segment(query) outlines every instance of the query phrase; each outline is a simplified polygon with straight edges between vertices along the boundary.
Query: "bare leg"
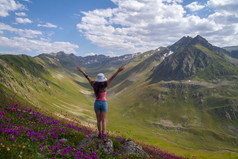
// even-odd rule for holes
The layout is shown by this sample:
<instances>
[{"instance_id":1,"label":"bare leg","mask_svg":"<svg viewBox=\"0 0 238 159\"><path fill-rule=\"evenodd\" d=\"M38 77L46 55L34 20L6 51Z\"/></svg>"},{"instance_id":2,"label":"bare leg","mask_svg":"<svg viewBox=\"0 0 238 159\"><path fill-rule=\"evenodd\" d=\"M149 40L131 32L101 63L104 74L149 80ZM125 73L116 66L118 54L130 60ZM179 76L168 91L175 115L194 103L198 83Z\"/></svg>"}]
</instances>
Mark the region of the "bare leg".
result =
<instances>
[{"instance_id":1,"label":"bare leg","mask_svg":"<svg viewBox=\"0 0 238 159\"><path fill-rule=\"evenodd\" d=\"M106 126L107 116L107 112L103 112L101 113L102 127L102 133L105 134L106 132Z\"/></svg>"},{"instance_id":2,"label":"bare leg","mask_svg":"<svg viewBox=\"0 0 238 159\"><path fill-rule=\"evenodd\" d=\"M96 113L95 111L97 120L97 125L99 133L102 133L102 126L101 122L102 120L101 115L102 117L102 112L101 111L97 111Z\"/></svg>"}]
</instances>

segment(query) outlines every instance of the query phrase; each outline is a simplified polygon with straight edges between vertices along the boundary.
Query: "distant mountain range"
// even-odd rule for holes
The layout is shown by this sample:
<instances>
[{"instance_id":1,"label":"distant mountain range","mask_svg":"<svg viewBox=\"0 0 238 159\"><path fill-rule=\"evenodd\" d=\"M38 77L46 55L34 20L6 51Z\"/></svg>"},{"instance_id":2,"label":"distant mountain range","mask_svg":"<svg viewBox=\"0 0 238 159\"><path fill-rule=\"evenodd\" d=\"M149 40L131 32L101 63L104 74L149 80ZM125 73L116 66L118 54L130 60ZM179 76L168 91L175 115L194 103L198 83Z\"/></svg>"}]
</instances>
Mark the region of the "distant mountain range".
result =
<instances>
[{"instance_id":1,"label":"distant mountain range","mask_svg":"<svg viewBox=\"0 0 238 159\"><path fill-rule=\"evenodd\" d=\"M74 55L75 54L67 54L63 52L59 52L57 53L45 54L41 54L38 56L37 57L41 58L43 60L48 61L49 66L52 62L52 60L59 64L66 69L70 70L68 71L76 72L76 66L91 68L97 70L101 70L105 72L106 71L107 73L107 68L114 67L118 67L122 65L125 65L130 62L130 60L139 55L139 53L135 54L127 54L122 56L114 57L107 56L103 55L96 55L83 57Z\"/></svg>"},{"instance_id":2,"label":"distant mountain range","mask_svg":"<svg viewBox=\"0 0 238 159\"><path fill-rule=\"evenodd\" d=\"M160 143L166 142L170 146L177 148L173 143L197 149L216 150L229 150L238 152L238 69L236 55L230 52L237 50L233 47L220 48L211 44L205 39L199 35L193 38L191 37L183 37L171 46L166 47L162 47L142 53L131 54L115 57L100 55L82 57L71 54L66 54L63 52L44 54L34 57L23 55L0 55L0 89L11 96L16 95L16 98L23 102L27 102L42 109L49 111L57 115L66 112L76 118L89 123L95 123L95 115L93 111L93 105L94 99L92 90L86 79L77 71L76 66L80 66L94 79L97 73L102 72L108 77L120 66L125 65L126 69L115 78L109 88L107 97L110 108L110 112L108 116L109 121L108 125L110 129L132 134L138 138L147 142Z\"/></svg>"},{"instance_id":3,"label":"distant mountain range","mask_svg":"<svg viewBox=\"0 0 238 159\"><path fill-rule=\"evenodd\" d=\"M222 48L228 51L228 53L226 53L227 55L233 57L234 58L238 58L238 46L231 46L227 47Z\"/></svg>"}]
</instances>

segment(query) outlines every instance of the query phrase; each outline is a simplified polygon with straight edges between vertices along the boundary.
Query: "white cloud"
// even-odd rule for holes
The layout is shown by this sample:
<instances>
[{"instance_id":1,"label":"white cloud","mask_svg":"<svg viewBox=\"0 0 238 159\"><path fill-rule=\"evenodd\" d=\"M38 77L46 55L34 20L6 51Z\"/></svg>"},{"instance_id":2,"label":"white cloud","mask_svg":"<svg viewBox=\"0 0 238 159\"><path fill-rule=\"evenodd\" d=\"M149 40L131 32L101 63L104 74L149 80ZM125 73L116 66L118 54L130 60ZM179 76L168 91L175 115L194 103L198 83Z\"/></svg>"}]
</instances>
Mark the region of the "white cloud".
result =
<instances>
[{"instance_id":1,"label":"white cloud","mask_svg":"<svg viewBox=\"0 0 238 159\"><path fill-rule=\"evenodd\" d=\"M123 0L114 0L113 2L117 4L119 8L111 9L107 9L108 14L103 14L100 12L106 12L101 10L96 10L85 13L85 15L77 26L79 31L83 32L86 37L94 43L101 47L110 49L129 50L134 52L143 51L149 49L158 47L160 41L168 41L162 38L167 34L167 29L163 29L158 26L164 26L168 25L174 26L174 24L179 23L179 19L181 19L185 12L181 5L174 4L166 5L160 1L153 0L153 1L134 3L137 1ZM165 42L163 42L163 44L168 44ZM182 27L184 26L178 25Z\"/></svg>"},{"instance_id":2,"label":"white cloud","mask_svg":"<svg viewBox=\"0 0 238 159\"><path fill-rule=\"evenodd\" d=\"M118 7L111 9L98 9L88 12L84 12L80 22L77 25L78 30L88 39L98 46L108 49L117 50L125 50L131 52L141 52L156 48L160 46L167 46L175 42L183 36L186 35L195 36L199 34L209 39L209 37L216 37L215 35L220 34L220 43L218 40L210 38L210 42L213 44L221 45L227 45L229 42L225 37L233 38L236 42L238 38L234 24L237 24L236 14L233 14L233 10L229 11L225 9L224 5L228 5L220 0L217 1L221 2L217 4L215 0L210 0L206 6L216 11L206 18L202 18L196 15L187 15L181 0L112 0ZM186 6L194 11L204 7L196 2ZM231 0L233 5L237 4L236 0ZM224 17L221 17L222 13L223 12ZM224 22L219 22L219 18L221 20ZM218 12L218 9L223 11Z\"/></svg>"},{"instance_id":3,"label":"white cloud","mask_svg":"<svg viewBox=\"0 0 238 159\"><path fill-rule=\"evenodd\" d=\"M223 10L231 12L236 14L236 15L238 14L237 10L238 6L238 1L236 0L209 0L207 3L208 6L215 9L216 11L220 10L219 11Z\"/></svg>"},{"instance_id":4,"label":"white cloud","mask_svg":"<svg viewBox=\"0 0 238 159\"><path fill-rule=\"evenodd\" d=\"M184 1L182 0L163 0L163 2L172 3L182 3Z\"/></svg>"},{"instance_id":5,"label":"white cloud","mask_svg":"<svg viewBox=\"0 0 238 159\"><path fill-rule=\"evenodd\" d=\"M207 2L207 6L215 10L215 13L209 15L209 19L214 21L218 24L226 25L230 25L237 24L238 22L238 9L237 11L238 5L238 1L236 0L210 0Z\"/></svg>"},{"instance_id":6,"label":"white cloud","mask_svg":"<svg viewBox=\"0 0 238 159\"><path fill-rule=\"evenodd\" d=\"M87 53L86 56L92 56L99 55L97 53Z\"/></svg>"},{"instance_id":7,"label":"white cloud","mask_svg":"<svg viewBox=\"0 0 238 159\"><path fill-rule=\"evenodd\" d=\"M39 24L36 26L41 27L54 28L58 28L56 27L58 26L51 23L47 23L45 24Z\"/></svg>"},{"instance_id":8,"label":"white cloud","mask_svg":"<svg viewBox=\"0 0 238 159\"><path fill-rule=\"evenodd\" d=\"M117 53L116 53L112 51L108 51L107 56L114 57L118 57Z\"/></svg>"},{"instance_id":9,"label":"white cloud","mask_svg":"<svg viewBox=\"0 0 238 159\"><path fill-rule=\"evenodd\" d=\"M186 8L189 8L192 12L200 10L204 8L206 6L202 5L199 5L197 1L191 3L187 5L186 4Z\"/></svg>"},{"instance_id":10,"label":"white cloud","mask_svg":"<svg viewBox=\"0 0 238 159\"><path fill-rule=\"evenodd\" d=\"M35 38L41 36L42 34L42 32L40 31L28 29L22 29L14 28L9 25L3 24L5 23L0 23L0 31L8 31L14 33L23 37L31 38Z\"/></svg>"},{"instance_id":11,"label":"white cloud","mask_svg":"<svg viewBox=\"0 0 238 159\"><path fill-rule=\"evenodd\" d=\"M0 23L0 44L1 52L4 52L4 49L11 52L11 49L13 54L22 54L22 53L26 54L39 53L43 53L54 52L63 51L67 53L76 53L76 49L79 49L78 45L73 44L69 42L58 42L60 41L50 42L50 39L47 37L51 35L48 35L45 39L42 32L37 30L25 29L20 29L12 27L9 25L2 23ZM8 32L13 33L12 37L4 37L5 33L8 34ZM21 36L19 37L15 36L14 34Z\"/></svg>"},{"instance_id":12,"label":"white cloud","mask_svg":"<svg viewBox=\"0 0 238 159\"><path fill-rule=\"evenodd\" d=\"M31 23L33 22L29 19L27 18L18 18L20 17L16 18L16 22L19 23L24 23L22 24Z\"/></svg>"},{"instance_id":13,"label":"white cloud","mask_svg":"<svg viewBox=\"0 0 238 159\"><path fill-rule=\"evenodd\" d=\"M16 12L15 15L20 16L26 16L26 13L22 12Z\"/></svg>"},{"instance_id":14,"label":"white cloud","mask_svg":"<svg viewBox=\"0 0 238 159\"><path fill-rule=\"evenodd\" d=\"M5 17L9 16L9 13L10 11L21 10L25 9L25 6L19 3L14 1L15 0L0 0L0 16Z\"/></svg>"},{"instance_id":15,"label":"white cloud","mask_svg":"<svg viewBox=\"0 0 238 159\"><path fill-rule=\"evenodd\" d=\"M72 44L68 42L49 42L37 40L28 39L23 37L17 37L9 38L1 36L0 37L0 42L1 40L0 46L3 50L5 48L14 50L15 51L14 54L21 53L32 52L43 53L56 52L63 51L67 53L76 53L76 49L79 48L78 45Z\"/></svg>"}]
</instances>

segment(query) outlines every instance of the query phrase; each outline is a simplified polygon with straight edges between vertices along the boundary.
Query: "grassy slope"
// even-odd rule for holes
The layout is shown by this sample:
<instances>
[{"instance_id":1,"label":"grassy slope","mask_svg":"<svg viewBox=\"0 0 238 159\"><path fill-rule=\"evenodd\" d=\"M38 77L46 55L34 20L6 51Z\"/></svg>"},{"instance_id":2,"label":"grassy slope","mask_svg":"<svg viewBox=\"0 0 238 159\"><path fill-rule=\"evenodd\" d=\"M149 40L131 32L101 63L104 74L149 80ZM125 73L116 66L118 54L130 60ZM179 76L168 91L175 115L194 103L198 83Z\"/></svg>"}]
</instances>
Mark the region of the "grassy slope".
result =
<instances>
[{"instance_id":1,"label":"grassy slope","mask_svg":"<svg viewBox=\"0 0 238 159\"><path fill-rule=\"evenodd\" d=\"M151 144L157 145L163 149L173 153L188 157L197 156L200 158L228 158L237 157L237 154L229 152L219 152L215 153L203 149L218 151L226 149L237 151L237 139L223 134L225 129L220 126L219 122L212 119L210 114L214 115L217 108L222 109L223 105L215 105L218 103L211 103L212 99L219 99L222 101L221 95L225 99L227 98L236 99L238 95L235 87L228 87L224 86L219 88L217 94L217 89L213 90L206 86L199 88L195 90L190 88L183 89L175 88L176 89L167 88L168 83L149 85L143 82L149 75L140 72L134 73L133 67L138 66L143 66L142 62L149 58L150 56L141 55L126 67L128 71L123 72L120 76L116 78L115 82L109 90L108 98L109 102L108 125L110 130L116 131L128 138L133 138ZM40 59L34 59L39 63L47 68L46 72L41 75L44 80L30 76L31 80L27 80L25 76L12 66L13 72L9 71L11 75L7 77L12 90L17 90L23 98L27 96L32 103L55 113L68 112L72 117L92 123L94 124L93 99L90 95L90 88L85 79L75 74L71 74L66 71L62 71L62 68L58 68L57 64L52 61L57 69L49 69L46 63ZM194 99L191 95L194 90L205 94L210 91L211 95L202 106L197 105L200 99L199 96ZM24 88L15 80L23 81ZM152 66L159 64L155 62L147 71L149 72ZM228 93L222 94L225 87ZM206 107L211 104L213 107ZM202 127L209 127L208 130ZM33 86L37 84L37 89ZM235 135L229 131L230 135ZM232 139L236 143L231 143ZM179 115L183 113L184 117ZM10 78L14 75L14 79ZM228 103L226 107L230 107Z\"/></svg>"},{"instance_id":2,"label":"grassy slope","mask_svg":"<svg viewBox=\"0 0 238 159\"><path fill-rule=\"evenodd\" d=\"M154 144L176 154L188 155L185 157L192 157L192 155L203 157L214 156L214 158L222 156L228 157L230 153L229 152L219 153L214 153L204 150L202 155L200 154L201 150L195 150L198 149L217 151L227 149L238 152L238 141L236 137L231 137L225 134L219 120L213 120L212 115L216 112L211 111L213 108L210 107L210 111L206 111L206 105L198 107L199 105L195 104L198 100L188 95L185 103L182 94L191 94L192 89L187 88L187 90L177 88L169 90L165 87L153 85L148 87L144 84L136 83L132 86L133 89L124 90L121 94L109 100L110 111L109 116L109 127L113 130L119 131L125 135L145 142ZM198 90L204 92L209 91L205 87ZM161 99L158 100L158 94L161 94ZM195 149L189 149L185 147L190 147ZM138 99L144 99L138 102ZM164 139L170 140L168 142ZM213 98L212 96L207 98ZM237 97L236 93L235 97Z\"/></svg>"},{"instance_id":3,"label":"grassy slope","mask_svg":"<svg viewBox=\"0 0 238 159\"><path fill-rule=\"evenodd\" d=\"M110 154L106 154L99 148L95 144L95 138L93 143L86 145L86 147L81 147L80 144L83 140L91 135L97 133L92 129L84 125L78 120L57 119L55 116L42 111L28 103L25 104L21 103L21 99L13 94L9 93L9 89L5 89L5 93L0 90L0 123L1 129L0 154L0 158L6 158L13 159L17 158L32 159L59 158L87 158L122 159L126 158L131 159L142 159L145 157L131 154L126 156L122 143L127 141L119 136L114 136L111 134L107 136L113 143L114 153ZM163 152L159 149L155 149L148 145L141 145L147 153L159 159L164 155L168 157L177 157L173 155ZM96 142L103 142L103 139L96 139Z\"/></svg>"},{"instance_id":4,"label":"grassy slope","mask_svg":"<svg viewBox=\"0 0 238 159\"><path fill-rule=\"evenodd\" d=\"M215 80L222 77L223 79L221 80L227 80L237 79L238 69L230 62L228 62L228 59L224 58L215 54L206 48L200 45L195 45L195 47L199 49L208 55L208 57L210 57L216 60L216 62L211 63L208 67L198 73L196 76L202 79L204 79L212 82L215 78Z\"/></svg>"},{"instance_id":5,"label":"grassy slope","mask_svg":"<svg viewBox=\"0 0 238 159\"><path fill-rule=\"evenodd\" d=\"M226 100L227 98L236 99L238 95L235 86L238 84L224 83L222 84L225 85L218 88L219 84L210 86L209 83L195 82L194 86L191 84L186 82L183 84L186 89L180 88L167 88L169 87L173 87L174 83L162 84L155 84L150 86L146 83L142 82L148 77L153 66L158 64L160 61L148 64L151 52L147 52L147 53L138 57L126 67L126 71L117 77L114 82L114 87L111 88L108 95L109 103L108 125L111 130L117 131L130 138L135 138L144 142L157 145L172 153L181 154L187 157L197 156L200 158L231 158L238 155L236 153L226 152L219 152L215 153L210 151L217 151L227 149L237 152L237 138L231 137L225 134L224 129L216 119L220 119L222 116L216 116L216 110L223 109L224 105L229 110L230 103ZM208 99L203 99L195 94L200 92ZM149 67L142 73L141 69L145 64ZM221 121L221 123L234 125L234 123ZM198 104L201 100L205 100L203 104ZM214 99L218 103L211 103ZM193 93L196 97L191 97ZM162 124L160 123L160 119L162 119ZM215 121L212 116L216 117ZM227 133L234 134L229 131ZM191 149L185 147L191 147Z\"/></svg>"},{"instance_id":6,"label":"grassy slope","mask_svg":"<svg viewBox=\"0 0 238 159\"><path fill-rule=\"evenodd\" d=\"M221 83L212 84L200 81L185 81L181 84L176 82L170 82L166 83L162 82L153 85L143 82L149 76L150 70L148 69L146 74L134 73L134 68L141 65L147 58L142 60L127 67L127 72L118 77L119 83L109 91L109 128L115 131L119 131L128 137L134 138L152 144L158 145L162 148L171 152L184 155L187 157L197 156L200 158L227 158L238 157L236 153L221 151L228 150L238 152L238 141L236 133L228 129L228 126L237 127L237 123L233 115L237 111L230 111L237 103L237 82L231 82L225 81ZM226 112L231 115L232 120L228 120L226 116ZM139 74L140 78L136 78Z\"/></svg>"},{"instance_id":7,"label":"grassy slope","mask_svg":"<svg viewBox=\"0 0 238 159\"><path fill-rule=\"evenodd\" d=\"M30 60L24 61L24 65L17 62L22 60L21 57L9 56L7 62L1 62L5 64L5 67L0 70L2 74L8 72L2 79L5 87L9 87L16 93L21 97L31 102L32 104L37 106L44 110L52 111L50 112L57 114L64 112L68 112L72 117L79 118L85 121L94 121L94 114L92 110L91 92L88 91L88 88L83 87L78 83L84 84L83 78L75 74L69 74L68 72L61 69L51 69L51 67L47 67L46 63L38 58L35 59L31 58ZM31 68L35 69L35 76L30 72ZM40 65L43 70L37 70ZM1 56L1 60L7 57ZM37 68L31 64L36 64ZM57 64L54 65L57 66Z\"/></svg>"}]
</instances>

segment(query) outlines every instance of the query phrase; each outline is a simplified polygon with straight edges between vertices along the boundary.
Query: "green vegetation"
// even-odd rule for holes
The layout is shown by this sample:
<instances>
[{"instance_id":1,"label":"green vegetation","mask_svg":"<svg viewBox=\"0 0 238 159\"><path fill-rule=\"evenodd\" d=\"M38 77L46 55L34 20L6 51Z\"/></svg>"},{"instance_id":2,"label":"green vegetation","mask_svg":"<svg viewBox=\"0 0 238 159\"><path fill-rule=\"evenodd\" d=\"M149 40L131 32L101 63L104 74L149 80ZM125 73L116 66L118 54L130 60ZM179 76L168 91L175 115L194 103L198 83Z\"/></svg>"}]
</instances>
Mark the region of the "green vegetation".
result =
<instances>
[{"instance_id":1,"label":"green vegetation","mask_svg":"<svg viewBox=\"0 0 238 159\"><path fill-rule=\"evenodd\" d=\"M194 155L198 158L238 158L238 113L237 109L238 97L238 71L237 66L233 65L226 57L222 55L220 50L202 42L189 44L192 39L188 39L184 38L185 42L181 41L174 46L148 51L134 58L126 66L126 70L116 77L109 88L107 97L109 106L108 121L108 130L113 133L121 136L126 139L134 139L138 142L154 145L165 151L186 157L192 158ZM70 121L74 119L80 120L84 124L89 125L93 128L96 128L93 106L94 99L92 90L85 78L72 71L73 67L67 59L71 59L69 54L65 59L61 61L60 57L50 56L39 56L34 58L23 55L14 56L12 55L0 55L0 89L5 91L11 96L15 96L18 100L27 105L35 106L40 110L44 112L48 112L56 118ZM108 78L119 66L119 62L115 60L113 65L110 63L105 63L105 68L94 63L88 65L84 65L87 73L94 78L99 71L105 72ZM173 49L174 53L171 56L165 57L170 50L168 49ZM115 148L119 150L119 143L115 141ZM68 114L66 117L61 114Z\"/></svg>"},{"instance_id":2,"label":"green vegetation","mask_svg":"<svg viewBox=\"0 0 238 159\"><path fill-rule=\"evenodd\" d=\"M109 120L109 126L111 130L118 131L128 137L133 138L150 144L159 145L160 148L186 157L199 156L202 158L218 158L222 156L229 159L228 154L231 154L237 157L237 154L232 152L238 152L238 139L235 133L229 130L229 125L234 125L236 123L233 115L231 115L237 111L230 111L232 107L236 106L237 92L234 92L232 86L221 86L215 89L197 85L181 83L162 82L161 84L154 84L150 86L137 84L131 85L132 89L126 89L117 96L110 99L109 103L110 107ZM229 113L232 119L228 120L225 112ZM231 150L225 153L221 150ZM226 95L224 92L224 87L226 87ZM227 95L229 96L230 100L227 100ZM203 150L202 155L198 153ZM212 102L217 100L217 102L210 103ZM223 100L220 96L223 96Z\"/></svg>"},{"instance_id":3,"label":"green vegetation","mask_svg":"<svg viewBox=\"0 0 238 159\"><path fill-rule=\"evenodd\" d=\"M123 148L120 143L122 141L126 141L124 138L111 136L109 137L114 143L114 152L111 154L105 154L101 149L97 149L95 146L87 147L79 146L83 139L88 139L90 134L95 132L91 129L82 125L78 120L68 121L64 119L58 120L50 116L44 115L48 112L41 113L33 106L29 107L21 104L14 98L10 98L5 92L1 92L0 101L0 126L1 130L0 132L1 136L0 141L0 158L18 159L19 158L29 159L60 158L72 158L95 159L99 158L112 159L110 158L119 159L141 159L145 158L134 154L123 154ZM156 152L147 146L145 149L156 158L160 159L162 155L166 155L175 158L177 157L160 151ZM98 138L99 142L103 142L103 140Z\"/></svg>"}]
</instances>

